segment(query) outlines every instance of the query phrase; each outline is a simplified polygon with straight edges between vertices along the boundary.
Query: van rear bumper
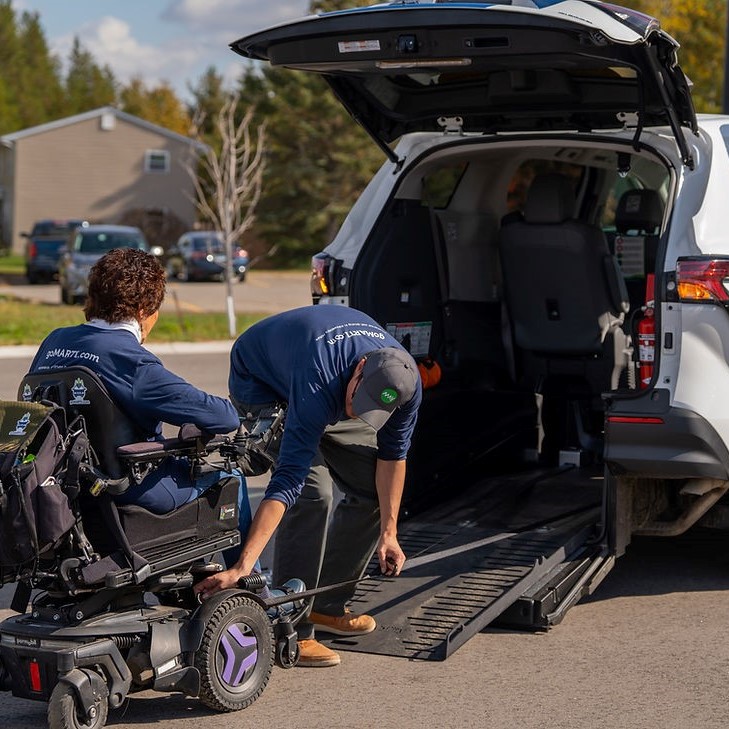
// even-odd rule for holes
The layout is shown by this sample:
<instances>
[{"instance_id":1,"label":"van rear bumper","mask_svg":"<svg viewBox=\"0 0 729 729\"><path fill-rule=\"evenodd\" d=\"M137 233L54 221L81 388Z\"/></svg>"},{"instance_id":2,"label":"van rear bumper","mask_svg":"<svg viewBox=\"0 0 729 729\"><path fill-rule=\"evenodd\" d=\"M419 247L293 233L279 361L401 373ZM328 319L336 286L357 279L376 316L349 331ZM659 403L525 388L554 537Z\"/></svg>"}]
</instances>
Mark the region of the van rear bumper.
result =
<instances>
[{"instance_id":1,"label":"van rear bumper","mask_svg":"<svg viewBox=\"0 0 729 729\"><path fill-rule=\"evenodd\" d=\"M702 478L729 479L729 449L708 421L693 411L670 406L668 390L655 389L637 397L617 399L612 395L606 396L608 401L605 428L605 461L613 475L640 477L680 479L685 478Z\"/></svg>"}]
</instances>

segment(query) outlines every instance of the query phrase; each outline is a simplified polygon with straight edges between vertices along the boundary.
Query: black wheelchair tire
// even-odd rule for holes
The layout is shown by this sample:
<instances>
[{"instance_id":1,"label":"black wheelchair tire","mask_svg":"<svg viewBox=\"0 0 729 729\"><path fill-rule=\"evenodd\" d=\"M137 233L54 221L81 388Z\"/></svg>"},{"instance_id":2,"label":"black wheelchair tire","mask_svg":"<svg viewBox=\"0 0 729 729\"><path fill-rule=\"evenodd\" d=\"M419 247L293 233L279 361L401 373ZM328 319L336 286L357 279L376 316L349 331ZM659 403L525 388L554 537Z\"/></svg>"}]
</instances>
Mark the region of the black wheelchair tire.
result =
<instances>
[{"instance_id":1,"label":"black wheelchair tire","mask_svg":"<svg viewBox=\"0 0 729 729\"><path fill-rule=\"evenodd\" d=\"M81 710L75 690L69 683L58 682L52 691L48 706L47 716L49 729L100 729L105 726L108 715L108 689L104 682L103 687L104 694L100 696L95 703L96 715L91 721L87 721L80 716Z\"/></svg>"},{"instance_id":2,"label":"black wheelchair tire","mask_svg":"<svg viewBox=\"0 0 729 729\"><path fill-rule=\"evenodd\" d=\"M276 650L275 661L276 665L284 669L289 669L295 667L298 663L300 656L300 648L298 644L296 645L293 656L289 656L287 649L287 640L279 640L276 644Z\"/></svg>"},{"instance_id":3,"label":"black wheelchair tire","mask_svg":"<svg viewBox=\"0 0 729 729\"><path fill-rule=\"evenodd\" d=\"M194 663L200 674L200 690L199 697L203 704L216 711L225 712L237 711L250 705L260 696L268 682L274 662L274 641L271 621L262 607L251 599L241 595L233 595L225 600L217 607L208 620L199 649L195 652Z\"/></svg>"}]
</instances>

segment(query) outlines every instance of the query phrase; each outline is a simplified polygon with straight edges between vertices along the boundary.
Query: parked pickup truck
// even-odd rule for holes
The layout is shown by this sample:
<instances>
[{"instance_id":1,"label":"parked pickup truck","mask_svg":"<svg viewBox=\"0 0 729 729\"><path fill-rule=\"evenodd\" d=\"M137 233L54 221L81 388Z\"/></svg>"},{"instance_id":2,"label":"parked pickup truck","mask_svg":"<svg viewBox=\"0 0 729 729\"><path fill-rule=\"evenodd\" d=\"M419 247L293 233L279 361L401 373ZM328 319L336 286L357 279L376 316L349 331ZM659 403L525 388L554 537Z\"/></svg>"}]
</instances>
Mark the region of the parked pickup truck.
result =
<instances>
[{"instance_id":1,"label":"parked pickup truck","mask_svg":"<svg viewBox=\"0 0 729 729\"><path fill-rule=\"evenodd\" d=\"M61 250L67 240L69 232L86 223L80 219L65 219L59 220L45 219L35 222L31 232L24 232L20 234L27 239L25 250L26 274L29 283L33 284L50 281L56 279L58 275L58 266Z\"/></svg>"}]
</instances>

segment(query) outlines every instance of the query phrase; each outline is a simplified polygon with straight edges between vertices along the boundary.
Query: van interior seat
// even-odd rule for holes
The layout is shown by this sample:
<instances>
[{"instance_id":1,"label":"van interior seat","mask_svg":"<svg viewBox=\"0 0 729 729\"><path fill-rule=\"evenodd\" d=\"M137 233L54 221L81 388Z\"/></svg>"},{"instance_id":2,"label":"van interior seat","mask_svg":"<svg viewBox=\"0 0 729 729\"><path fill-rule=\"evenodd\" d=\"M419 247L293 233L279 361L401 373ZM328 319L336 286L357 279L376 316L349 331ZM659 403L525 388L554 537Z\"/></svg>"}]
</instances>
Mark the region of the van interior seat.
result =
<instances>
[{"instance_id":1,"label":"van interior seat","mask_svg":"<svg viewBox=\"0 0 729 729\"><path fill-rule=\"evenodd\" d=\"M604 316L610 315L618 319L627 309L627 294L622 277L601 229L574 219L575 197L570 180L562 175L552 173L536 177L529 189L524 210L524 220L513 222L501 228L499 239L499 249L504 275L506 301L513 329L515 346L522 350L549 355L584 355L601 353L605 336Z\"/></svg>"},{"instance_id":2,"label":"van interior seat","mask_svg":"<svg viewBox=\"0 0 729 729\"><path fill-rule=\"evenodd\" d=\"M623 273L629 297L631 311L640 308L645 302L647 274L655 271L657 254L660 238L660 231L663 219L664 206L658 191L650 189L633 189L625 192L619 199L615 215L616 236L610 240L612 250Z\"/></svg>"},{"instance_id":3,"label":"van interior seat","mask_svg":"<svg viewBox=\"0 0 729 729\"><path fill-rule=\"evenodd\" d=\"M628 308L628 296L622 276L601 228L574 219L576 204L571 181L563 175L551 173L535 177L528 191L523 220L512 221L500 229L499 250L503 269L506 309L511 326L518 379L549 398L549 410L560 413L554 417L564 421L563 412L577 412L576 403L589 401L616 384L623 361L615 354L626 347L621 325ZM593 429L580 422L574 422L571 431L578 434ZM559 448L573 445L560 436ZM558 427L554 424L546 425L542 416L543 429Z\"/></svg>"}]
</instances>

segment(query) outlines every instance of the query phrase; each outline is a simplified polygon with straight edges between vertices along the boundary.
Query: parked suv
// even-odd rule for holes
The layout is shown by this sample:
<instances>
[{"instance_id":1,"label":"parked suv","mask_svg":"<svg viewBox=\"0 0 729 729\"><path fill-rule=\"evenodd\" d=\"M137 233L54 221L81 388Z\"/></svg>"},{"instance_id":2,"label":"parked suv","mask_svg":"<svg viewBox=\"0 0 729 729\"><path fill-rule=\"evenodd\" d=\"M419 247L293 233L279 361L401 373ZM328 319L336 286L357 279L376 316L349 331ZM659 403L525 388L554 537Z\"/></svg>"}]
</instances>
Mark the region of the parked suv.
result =
<instances>
[{"instance_id":1,"label":"parked suv","mask_svg":"<svg viewBox=\"0 0 729 729\"><path fill-rule=\"evenodd\" d=\"M141 230L135 227L116 225L91 225L77 228L69 237L61 255L59 267L59 278L62 303L69 304L85 299L88 289L88 276L92 265L107 252L116 248L128 247L149 251L149 246Z\"/></svg>"},{"instance_id":2,"label":"parked suv","mask_svg":"<svg viewBox=\"0 0 729 729\"><path fill-rule=\"evenodd\" d=\"M192 231L183 234L167 254L166 268L168 277L184 281L203 280L220 280L224 278L226 254L224 238L222 233L211 231ZM249 259L247 251L235 245L232 252L232 276L241 282L245 280Z\"/></svg>"},{"instance_id":3,"label":"parked suv","mask_svg":"<svg viewBox=\"0 0 729 729\"><path fill-rule=\"evenodd\" d=\"M603 561L570 586L571 601L593 588L634 534L678 535L696 523L729 528L726 492L729 485L729 241L726 231L726 192L729 187L729 116L695 116L687 80L677 62L678 44L651 18L629 9L596 2L539 2L522 4L394 3L325 14L263 30L231 44L239 55L321 75L387 157L332 241L313 261L312 291L317 304L345 304L368 313L401 340L426 369L438 366L440 382L426 391L408 466L406 505L410 514L469 489L471 509L427 512L442 527L445 513L504 531L553 522L582 508L599 507L590 542L603 544Z\"/></svg>"},{"instance_id":4,"label":"parked suv","mask_svg":"<svg viewBox=\"0 0 729 729\"><path fill-rule=\"evenodd\" d=\"M88 224L80 219L45 219L35 222L30 233L24 232L20 234L27 239L25 249L25 269L28 282L33 284L51 281L58 277L58 264L61 250L66 242L69 232L82 225Z\"/></svg>"}]
</instances>

